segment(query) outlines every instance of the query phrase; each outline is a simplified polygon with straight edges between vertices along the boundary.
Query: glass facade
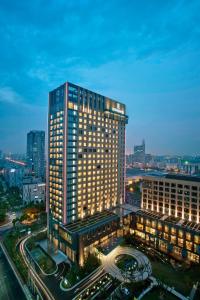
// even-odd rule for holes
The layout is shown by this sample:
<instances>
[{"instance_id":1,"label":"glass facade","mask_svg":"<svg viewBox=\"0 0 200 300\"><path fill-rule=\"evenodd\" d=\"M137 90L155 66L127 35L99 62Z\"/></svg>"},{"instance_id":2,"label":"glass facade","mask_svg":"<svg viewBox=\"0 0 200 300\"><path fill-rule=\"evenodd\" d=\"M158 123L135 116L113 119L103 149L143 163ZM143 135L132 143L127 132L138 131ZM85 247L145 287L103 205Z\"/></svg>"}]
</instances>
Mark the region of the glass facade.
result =
<instances>
[{"instance_id":1,"label":"glass facade","mask_svg":"<svg viewBox=\"0 0 200 300\"><path fill-rule=\"evenodd\" d=\"M189 228L189 226L183 226L180 230L180 225L176 224L170 223L168 219L163 219L163 215L157 216L159 215L153 215L145 210L141 210L136 213L135 220L135 229L134 233L135 237L145 243L154 247L163 252L167 253L172 256L179 260L186 259L193 262L198 263L200 262L200 244L199 246L200 233L199 228Z\"/></svg>"}]
</instances>

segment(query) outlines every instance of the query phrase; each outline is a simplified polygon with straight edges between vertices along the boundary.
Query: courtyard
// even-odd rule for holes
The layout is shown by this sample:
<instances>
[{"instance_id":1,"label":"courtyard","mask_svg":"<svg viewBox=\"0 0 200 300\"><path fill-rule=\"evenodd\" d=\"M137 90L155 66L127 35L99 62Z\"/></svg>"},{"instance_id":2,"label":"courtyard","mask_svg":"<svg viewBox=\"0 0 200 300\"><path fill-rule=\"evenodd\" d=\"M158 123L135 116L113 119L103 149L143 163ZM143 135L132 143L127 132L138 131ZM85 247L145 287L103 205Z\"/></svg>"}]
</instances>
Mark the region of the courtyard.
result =
<instances>
[{"instance_id":1,"label":"courtyard","mask_svg":"<svg viewBox=\"0 0 200 300\"><path fill-rule=\"evenodd\" d=\"M151 275L152 271L151 265L149 259L141 252L131 247L124 247L118 246L107 255L101 254L101 260L105 271L110 274L115 278L122 282L128 282L133 281L138 282L147 279ZM120 257L121 261L117 259Z\"/></svg>"},{"instance_id":2,"label":"courtyard","mask_svg":"<svg viewBox=\"0 0 200 300\"><path fill-rule=\"evenodd\" d=\"M170 263L170 259L166 255L162 253L158 254L151 249L151 248L141 244L137 248L145 254L149 259L151 263L152 267L152 275L164 283L174 288L185 296L188 297L194 284L199 281L200 275L200 269L199 265L192 264L191 266L186 265L182 263L180 268L176 268Z\"/></svg>"}]
</instances>

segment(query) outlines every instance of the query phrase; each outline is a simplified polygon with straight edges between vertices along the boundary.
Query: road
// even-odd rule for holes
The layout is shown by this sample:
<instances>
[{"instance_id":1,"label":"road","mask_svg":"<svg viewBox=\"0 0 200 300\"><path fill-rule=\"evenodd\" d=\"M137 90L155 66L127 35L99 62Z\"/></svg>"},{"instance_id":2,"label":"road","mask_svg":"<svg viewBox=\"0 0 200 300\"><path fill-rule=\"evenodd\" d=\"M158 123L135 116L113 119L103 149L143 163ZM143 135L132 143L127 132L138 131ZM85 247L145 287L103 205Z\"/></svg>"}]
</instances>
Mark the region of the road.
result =
<instances>
[{"instance_id":1,"label":"road","mask_svg":"<svg viewBox=\"0 0 200 300\"><path fill-rule=\"evenodd\" d=\"M27 236L20 242L19 247L20 251L23 258L30 272L31 277L33 278L36 284L42 295L44 295L46 299L51 300L57 300L57 299L61 300L68 299L68 300L72 299L78 294L86 288L93 282L97 280L104 272L104 271L103 267L98 268L97 271L86 278L78 284L71 288L70 290L66 291L62 291L60 288L60 282L64 271L64 267L62 263L59 266L58 271L56 276L54 275L46 276L42 274L37 266L30 263L25 251L25 244L30 236Z\"/></svg>"},{"instance_id":2,"label":"road","mask_svg":"<svg viewBox=\"0 0 200 300\"><path fill-rule=\"evenodd\" d=\"M50 300L54 300L55 299L51 293L48 289L43 282L40 277L34 269L30 263L26 255L25 248L24 249L25 244L29 237L30 236L26 237L25 237L21 242L19 246L21 254L28 269L29 269L30 275L34 280L36 284L40 291L45 295L46 299Z\"/></svg>"}]
</instances>

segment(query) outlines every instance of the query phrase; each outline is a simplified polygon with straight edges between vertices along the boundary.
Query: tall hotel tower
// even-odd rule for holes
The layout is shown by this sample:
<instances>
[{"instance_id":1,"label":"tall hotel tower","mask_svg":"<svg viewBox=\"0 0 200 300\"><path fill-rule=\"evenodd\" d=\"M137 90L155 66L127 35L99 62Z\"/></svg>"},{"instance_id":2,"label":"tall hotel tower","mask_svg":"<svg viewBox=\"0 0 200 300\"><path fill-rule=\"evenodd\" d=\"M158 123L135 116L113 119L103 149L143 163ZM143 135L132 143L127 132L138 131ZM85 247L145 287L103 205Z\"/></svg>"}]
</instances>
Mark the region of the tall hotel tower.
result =
<instances>
[{"instance_id":1,"label":"tall hotel tower","mask_svg":"<svg viewBox=\"0 0 200 300\"><path fill-rule=\"evenodd\" d=\"M49 237L57 247L67 254L73 260L75 260L76 251L75 246L73 251L72 238L69 228L81 223L82 228L87 225L90 220L98 220L97 224L101 218L106 222L111 216L108 211L120 204L124 203L125 141L125 126L127 122L126 109L124 104L75 85L67 82L49 93L48 141L47 192L47 207L49 219Z\"/></svg>"}]
</instances>

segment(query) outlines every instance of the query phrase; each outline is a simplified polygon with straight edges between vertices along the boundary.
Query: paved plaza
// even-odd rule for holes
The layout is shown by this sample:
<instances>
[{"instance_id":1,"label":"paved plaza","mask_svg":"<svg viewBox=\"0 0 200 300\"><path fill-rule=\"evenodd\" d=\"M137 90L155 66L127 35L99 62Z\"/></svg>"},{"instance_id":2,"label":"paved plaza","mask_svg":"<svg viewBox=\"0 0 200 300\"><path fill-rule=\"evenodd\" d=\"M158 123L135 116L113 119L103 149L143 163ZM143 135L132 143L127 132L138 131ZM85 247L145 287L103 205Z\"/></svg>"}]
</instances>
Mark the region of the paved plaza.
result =
<instances>
[{"instance_id":1,"label":"paved plaza","mask_svg":"<svg viewBox=\"0 0 200 300\"><path fill-rule=\"evenodd\" d=\"M131 247L124 247L118 246L107 255L105 255L101 254L101 258L104 270L108 273L122 282L127 282L134 281L136 282L144 280L148 278L152 273L152 269L151 264L148 258L141 252ZM118 256L123 254L132 256L137 262L137 267L135 271L131 273L131 275L130 276L129 272L125 272L118 268L115 262Z\"/></svg>"}]
</instances>

